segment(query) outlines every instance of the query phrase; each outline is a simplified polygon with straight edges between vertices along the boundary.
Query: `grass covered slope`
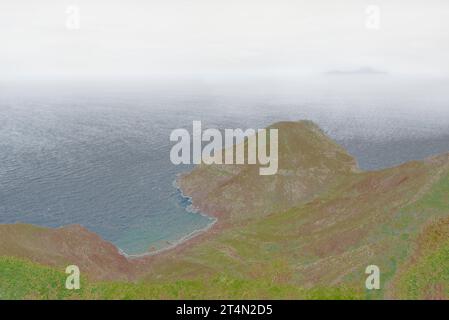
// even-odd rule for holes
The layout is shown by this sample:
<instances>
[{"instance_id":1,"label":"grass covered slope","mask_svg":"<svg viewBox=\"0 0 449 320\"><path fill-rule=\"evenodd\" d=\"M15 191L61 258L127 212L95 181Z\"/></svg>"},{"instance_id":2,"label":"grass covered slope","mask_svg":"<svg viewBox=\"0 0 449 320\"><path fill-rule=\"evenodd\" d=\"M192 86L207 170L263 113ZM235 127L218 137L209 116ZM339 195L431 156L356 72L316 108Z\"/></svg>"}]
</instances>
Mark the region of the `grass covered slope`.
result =
<instances>
[{"instance_id":1,"label":"grass covered slope","mask_svg":"<svg viewBox=\"0 0 449 320\"><path fill-rule=\"evenodd\" d=\"M418 239L415 250L395 280L393 297L407 299L449 299L449 219L445 218L429 226Z\"/></svg>"},{"instance_id":2,"label":"grass covered slope","mask_svg":"<svg viewBox=\"0 0 449 320\"><path fill-rule=\"evenodd\" d=\"M23 224L12 224L8 225L0 225L0 256L10 256L27 259L34 262L56 267L60 267L75 264L77 265L93 278L101 280L112 279L130 279L133 275L136 268L124 256L120 254L117 248L97 235L78 225L71 225L55 229Z\"/></svg>"},{"instance_id":3,"label":"grass covered slope","mask_svg":"<svg viewBox=\"0 0 449 320\"><path fill-rule=\"evenodd\" d=\"M419 298L446 297L449 284L446 270L449 263L447 238L449 211L449 154L420 161L413 161L393 168L372 172L362 172L356 169L354 159L310 122L283 122L273 125L279 129L279 173L274 176L260 177L257 166L199 166L179 180L184 192L192 197L195 205L219 217L220 225L192 242L156 256L138 260L126 260L126 268L121 271L110 257L111 251L95 248L96 241L87 241L73 233L63 233L64 247L47 246L49 230L39 232L35 242L35 231L21 231L12 225L10 229L0 228L0 239L9 239L9 243L0 242L0 255L20 257L27 260L0 258L0 289L5 297L68 298L77 297L89 299L98 298L114 299L131 298L305 298ZM87 277L83 282L83 290L77 293L63 293L60 285L46 287L47 282L60 284L65 277L61 264L51 263L55 255L64 262L67 257L80 258ZM95 282L90 270L100 260L106 274L110 268L113 279L123 279L129 270L139 270L132 277L135 282L111 281ZM371 264L379 265L381 273L381 289L373 292L365 291L365 267ZM10 277L6 271L16 269L32 271L33 267L47 281L26 283L27 277ZM76 244L79 248L76 256L69 256L62 248ZM30 260L53 267L49 269L29 262ZM15 293L14 288L27 288Z\"/></svg>"},{"instance_id":4,"label":"grass covered slope","mask_svg":"<svg viewBox=\"0 0 449 320\"><path fill-rule=\"evenodd\" d=\"M44 266L17 258L5 257L0 257L0 299L54 299L60 299L79 298L84 295L84 288L79 291L71 291L65 289L66 274L56 269Z\"/></svg>"},{"instance_id":5,"label":"grass covered slope","mask_svg":"<svg viewBox=\"0 0 449 320\"><path fill-rule=\"evenodd\" d=\"M397 275L392 286L394 290L392 294L395 298L418 299L449 299L449 175L445 175L439 182L435 184L430 192L405 210L410 212L423 211L432 211L435 215L445 217L431 220L413 244L413 250L403 267Z\"/></svg>"},{"instance_id":6,"label":"grass covered slope","mask_svg":"<svg viewBox=\"0 0 449 320\"><path fill-rule=\"evenodd\" d=\"M356 170L356 161L341 147L324 134L318 126L309 121L281 122L274 124L266 129L278 129L279 135L279 162L277 175L263 176L259 174L259 165L199 165L191 172L178 179L178 183L185 195L192 196L194 205L203 211L220 217L223 222L238 222L256 217L260 217L273 212L287 209L302 202L313 199L338 181L344 176ZM245 155L247 148L247 142L245 142Z\"/></svg>"},{"instance_id":7,"label":"grass covered slope","mask_svg":"<svg viewBox=\"0 0 449 320\"><path fill-rule=\"evenodd\" d=\"M228 223L219 234L181 252L176 252L154 262L149 279L156 277L168 279L206 277L221 271L245 279L272 279L277 282L311 288L319 286L350 286L356 291L364 288L366 276L364 272L367 265L374 264L380 266L383 291L367 293L368 298L388 296L390 282L411 252L414 240L428 221L449 214L449 205L436 199L446 196L447 192L437 186L445 185L449 168L449 156L445 155L422 161L413 161L397 167L373 172L360 172L354 169L353 161L309 122L276 124L279 129L279 158L283 161L279 175L275 177L260 177L248 168L224 181L220 169L200 166L191 173L182 178L182 185L187 186L187 193L193 196L193 202L201 208L221 212L221 219L228 219ZM300 156L301 150L312 151L314 145L334 149L320 160L324 150L317 147L318 153L311 152L313 156ZM284 176L282 170L292 170L299 173L308 171L310 181L304 178L308 174L293 174ZM261 214L259 205L271 208L267 214ZM311 189L298 187L305 181L311 185ZM262 179L269 179L276 187L263 183ZM227 201L219 200L222 194ZM215 185L210 181L221 181ZM308 190L314 190L311 197ZM296 146L292 152L291 144Z\"/></svg>"},{"instance_id":8,"label":"grass covered slope","mask_svg":"<svg viewBox=\"0 0 449 320\"><path fill-rule=\"evenodd\" d=\"M85 278L81 279L81 288L77 290L69 290L65 289L66 274L60 270L36 264L25 260L8 257L0 257L0 299L6 300L21 299L205 299L253 299L262 297L282 299L300 298L305 299L357 299L361 296L346 288L316 288L312 290L307 290L291 285L284 285L266 281L262 282L251 280L236 279L218 275L206 281L198 280L183 280L167 282L151 282L145 281L131 282L92 282Z\"/></svg>"},{"instance_id":9,"label":"grass covered slope","mask_svg":"<svg viewBox=\"0 0 449 320\"><path fill-rule=\"evenodd\" d=\"M365 278L364 268L372 263L378 265L382 273L382 290L366 297L371 298L388 296L390 282L412 251L414 240L420 233L422 226L432 219L448 215L447 206L440 207L440 200L428 201L427 198L434 198L436 193L444 195L437 186L447 184L447 175L440 177L433 183L434 178L439 175L440 170L447 172L447 166L440 167L427 163L418 162L376 173L364 173L350 177L338 187L317 199L286 211L274 213L260 219L254 219L242 225L226 228L219 234L183 251L170 254L154 262L149 280L156 279L207 279L220 272L242 279L252 279L258 281L269 279L276 283L289 284L309 288L347 285L356 291L363 290ZM422 200L419 211L412 210L414 201Z\"/></svg>"}]
</instances>

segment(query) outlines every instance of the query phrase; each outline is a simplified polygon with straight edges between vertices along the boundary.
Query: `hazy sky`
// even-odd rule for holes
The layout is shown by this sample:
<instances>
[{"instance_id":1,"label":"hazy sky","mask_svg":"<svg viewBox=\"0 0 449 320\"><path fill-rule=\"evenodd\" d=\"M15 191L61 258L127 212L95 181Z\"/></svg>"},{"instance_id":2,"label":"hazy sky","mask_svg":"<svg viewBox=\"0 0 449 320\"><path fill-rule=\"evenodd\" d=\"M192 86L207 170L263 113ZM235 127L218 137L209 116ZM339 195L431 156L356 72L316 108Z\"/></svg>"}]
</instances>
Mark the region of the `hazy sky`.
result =
<instances>
[{"instance_id":1,"label":"hazy sky","mask_svg":"<svg viewBox=\"0 0 449 320\"><path fill-rule=\"evenodd\" d=\"M308 0L123 0L0 0L0 80L83 78L157 77L161 75L186 75L199 74L224 75L284 73L301 75L322 73L334 69L349 69L368 66L394 73L449 75L449 0ZM79 9L79 30L76 24Z\"/></svg>"}]
</instances>

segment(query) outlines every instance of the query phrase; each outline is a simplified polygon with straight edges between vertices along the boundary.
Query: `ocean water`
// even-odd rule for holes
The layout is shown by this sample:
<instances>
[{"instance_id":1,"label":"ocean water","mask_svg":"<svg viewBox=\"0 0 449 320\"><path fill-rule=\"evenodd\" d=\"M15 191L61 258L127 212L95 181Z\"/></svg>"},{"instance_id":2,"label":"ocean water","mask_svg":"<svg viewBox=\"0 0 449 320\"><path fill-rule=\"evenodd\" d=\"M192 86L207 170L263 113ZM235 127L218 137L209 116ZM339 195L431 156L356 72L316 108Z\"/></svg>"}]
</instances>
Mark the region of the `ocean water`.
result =
<instances>
[{"instance_id":1,"label":"ocean water","mask_svg":"<svg viewBox=\"0 0 449 320\"><path fill-rule=\"evenodd\" d=\"M210 225L214 219L189 210L190 201L182 196L173 184L177 174L192 169L189 165L175 166L168 159L172 144L169 140L170 131L182 127L190 129L193 120L201 120L204 127L227 128L261 128L276 121L307 119L315 121L331 136L356 157L361 168L375 170L449 151L449 93L447 81L407 81L385 78L350 80L338 78L325 78L317 82L291 82L287 85L268 81L254 85L219 86L215 82L150 90L155 85L136 89L66 87L56 90L45 87L18 88L14 87L0 88L0 223L24 222L54 227L78 223L99 234L116 245L127 254L140 254L148 250L167 248L187 236Z\"/></svg>"}]
</instances>

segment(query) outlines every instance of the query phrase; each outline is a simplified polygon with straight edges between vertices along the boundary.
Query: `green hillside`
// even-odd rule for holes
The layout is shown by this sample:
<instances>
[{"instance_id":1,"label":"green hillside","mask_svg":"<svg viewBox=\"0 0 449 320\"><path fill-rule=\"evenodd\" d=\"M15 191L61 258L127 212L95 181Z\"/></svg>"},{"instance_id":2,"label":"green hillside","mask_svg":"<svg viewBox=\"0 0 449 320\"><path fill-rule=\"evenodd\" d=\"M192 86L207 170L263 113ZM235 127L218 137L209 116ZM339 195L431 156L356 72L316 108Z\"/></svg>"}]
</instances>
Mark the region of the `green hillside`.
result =
<instances>
[{"instance_id":1,"label":"green hillside","mask_svg":"<svg viewBox=\"0 0 449 320\"><path fill-rule=\"evenodd\" d=\"M0 258L0 293L2 298L84 298L89 299L176 298L236 298L372 299L385 298L447 298L449 287L449 221L449 155L443 155L422 161L414 161L392 168L371 172L362 172L355 167L355 160L311 122L284 122L273 125L279 130L280 171L276 176L259 176L257 167L243 166L236 169L224 165L200 166L181 178L180 185L185 193L193 197L193 204L218 217L218 223L211 231L196 238L190 243L153 257L123 261L110 246L83 230L85 241L79 235L76 241L66 240L76 236L64 229L48 231L41 229L38 233L11 225L0 230L0 255L20 258ZM72 293L63 288L65 277L63 265L68 262L79 263L81 270L87 270L81 291ZM381 273L381 290L365 290L365 267L372 264L379 266ZM51 247L46 244L54 238L66 239L63 247ZM68 257L71 245L88 248ZM38 251L39 256L29 254Z\"/></svg>"},{"instance_id":2,"label":"green hillside","mask_svg":"<svg viewBox=\"0 0 449 320\"><path fill-rule=\"evenodd\" d=\"M306 290L290 285L283 285L265 281L243 280L220 275L210 279L184 280L169 282L158 282L140 281L132 283L126 282L92 282L84 278L81 282L81 288L77 290L67 290L64 286L66 278L66 274L59 270L32 263L21 259L6 257L0 257L0 299L138 299L246 299L253 299L262 297L282 299L300 298L305 299L355 299L359 298L353 291L343 287L339 288L316 288L312 290Z\"/></svg>"}]
</instances>

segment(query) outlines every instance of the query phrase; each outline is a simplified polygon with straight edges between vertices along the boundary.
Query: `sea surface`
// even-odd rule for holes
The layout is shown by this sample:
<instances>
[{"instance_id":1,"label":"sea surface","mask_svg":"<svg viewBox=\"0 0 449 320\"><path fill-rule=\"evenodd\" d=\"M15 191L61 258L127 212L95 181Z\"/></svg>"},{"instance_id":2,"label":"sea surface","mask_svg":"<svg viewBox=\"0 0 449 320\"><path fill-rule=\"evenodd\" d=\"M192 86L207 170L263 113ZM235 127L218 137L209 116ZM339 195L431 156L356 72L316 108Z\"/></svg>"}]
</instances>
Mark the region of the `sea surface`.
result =
<instances>
[{"instance_id":1,"label":"sea surface","mask_svg":"<svg viewBox=\"0 0 449 320\"><path fill-rule=\"evenodd\" d=\"M332 137L356 157L362 169L375 170L449 151L449 84L447 80L423 79L412 81L386 76L364 77L360 79L327 76L317 81L291 81L265 80L260 83L235 83L227 86L211 81L172 85L151 84L125 87L117 85L105 86L0 86L0 223L22 222L54 227L72 224L80 224L115 244L126 254L138 254L171 246L194 232L208 227L214 219L188 209L191 202L174 187L176 176L191 169L189 165L174 166L169 159L171 144L169 137L171 131L182 127L191 130L192 120L201 120L205 128L262 128L276 121L308 119L316 122Z\"/></svg>"}]
</instances>

